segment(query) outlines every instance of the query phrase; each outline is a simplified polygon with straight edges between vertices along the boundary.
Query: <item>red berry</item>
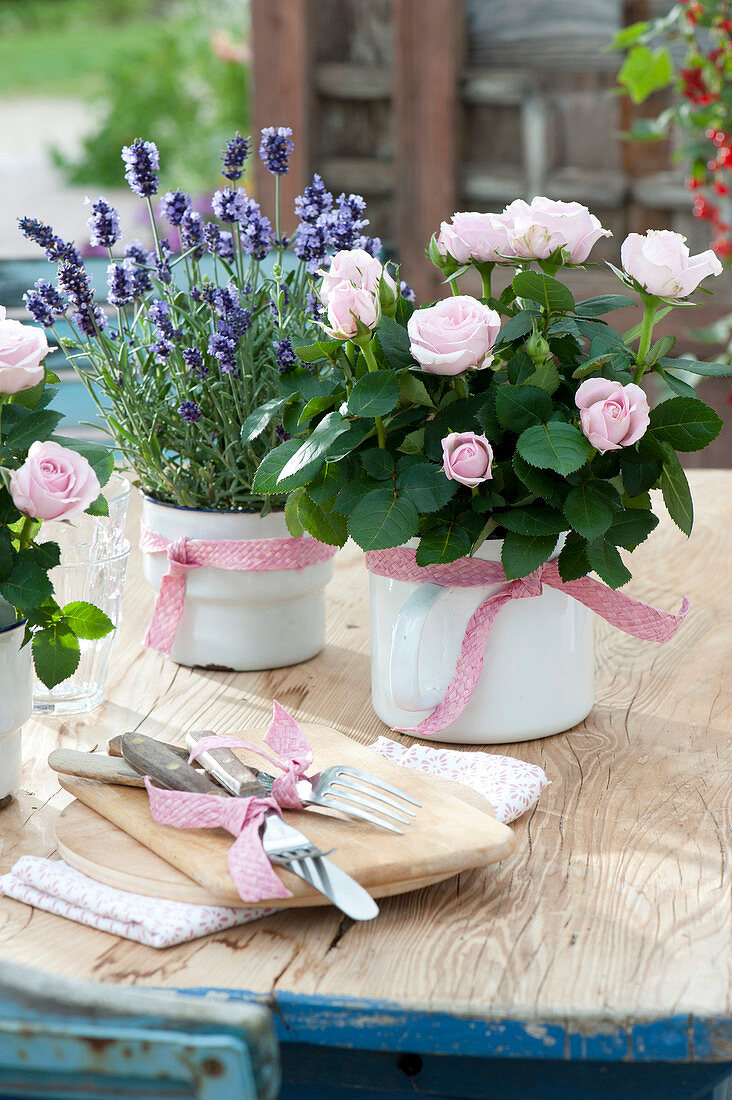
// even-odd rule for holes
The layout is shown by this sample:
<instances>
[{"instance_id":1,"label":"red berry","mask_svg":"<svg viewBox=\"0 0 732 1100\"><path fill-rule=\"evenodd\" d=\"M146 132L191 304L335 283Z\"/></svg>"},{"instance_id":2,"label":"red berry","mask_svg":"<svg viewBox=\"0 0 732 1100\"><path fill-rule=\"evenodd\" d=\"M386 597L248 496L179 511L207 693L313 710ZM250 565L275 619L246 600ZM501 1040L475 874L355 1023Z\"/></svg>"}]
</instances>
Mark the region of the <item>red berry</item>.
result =
<instances>
[{"instance_id":1,"label":"red berry","mask_svg":"<svg viewBox=\"0 0 732 1100\"><path fill-rule=\"evenodd\" d=\"M721 196L727 196L730 192L730 187L726 184L718 181L713 184L713 188L716 193Z\"/></svg>"}]
</instances>

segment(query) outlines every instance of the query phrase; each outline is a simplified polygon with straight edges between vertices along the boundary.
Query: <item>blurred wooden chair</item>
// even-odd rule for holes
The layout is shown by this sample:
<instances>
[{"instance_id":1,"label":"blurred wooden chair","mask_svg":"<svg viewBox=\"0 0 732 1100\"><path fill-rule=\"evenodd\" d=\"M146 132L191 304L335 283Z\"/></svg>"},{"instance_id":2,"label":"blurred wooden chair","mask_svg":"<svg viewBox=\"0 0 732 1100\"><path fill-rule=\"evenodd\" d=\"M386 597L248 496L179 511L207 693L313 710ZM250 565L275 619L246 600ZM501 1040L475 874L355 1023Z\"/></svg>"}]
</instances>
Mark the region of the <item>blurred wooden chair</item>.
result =
<instances>
[{"instance_id":1,"label":"blurred wooden chair","mask_svg":"<svg viewBox=\"0 0 732 1100\"><path fill-rule=\"evenodd\" d=\"M269 1013L258 1005L215 1001L168 992L151 992L103 984L82 983L5 963L0 968L0 1098L32 1100L134 1098L163 1097L170 1100L186 1097L198 1100L273 1100L279 1091L280 1079L278 1051Z\"/></svg>"}]
</instances>

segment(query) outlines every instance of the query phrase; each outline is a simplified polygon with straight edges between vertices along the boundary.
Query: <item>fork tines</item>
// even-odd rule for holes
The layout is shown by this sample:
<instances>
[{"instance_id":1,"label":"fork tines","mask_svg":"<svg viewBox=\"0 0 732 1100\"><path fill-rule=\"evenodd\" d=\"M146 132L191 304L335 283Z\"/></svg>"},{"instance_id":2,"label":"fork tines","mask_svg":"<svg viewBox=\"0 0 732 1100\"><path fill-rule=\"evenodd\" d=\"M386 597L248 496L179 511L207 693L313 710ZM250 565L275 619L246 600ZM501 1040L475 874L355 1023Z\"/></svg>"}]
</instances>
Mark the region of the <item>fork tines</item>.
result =
<instances>
[{"instance_id":1,"label":"fork tines","mask_svg":"<svg viewBox=\"0 0 732 1100\"><path fill-rule=\"evenodd\" d=\"M422 805L411 796L384 780L355 768L344 766L333 766L321 773L317 784L319 800L329 806L401 834L402 830L390 823L394 820L409 825L416 812L406 802L416 806Z\"/></svg>"}]
</instances>

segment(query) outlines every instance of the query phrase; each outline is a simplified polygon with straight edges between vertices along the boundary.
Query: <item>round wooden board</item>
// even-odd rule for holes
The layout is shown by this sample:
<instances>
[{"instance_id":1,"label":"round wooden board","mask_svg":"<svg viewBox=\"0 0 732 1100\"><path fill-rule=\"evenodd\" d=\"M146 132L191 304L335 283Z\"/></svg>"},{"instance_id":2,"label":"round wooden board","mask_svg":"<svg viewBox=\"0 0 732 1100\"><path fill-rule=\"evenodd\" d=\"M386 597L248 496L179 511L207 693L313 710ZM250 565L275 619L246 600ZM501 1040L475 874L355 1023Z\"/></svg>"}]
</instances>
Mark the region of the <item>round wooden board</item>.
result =
<instances>
[{"instance_id":1,"label":"round wooden board","mask_svg":"<svg viewBox=\"0 0 732 1100\"><path fill-rule=\"evenodd\" d=\"M232 907L231 898L220 898L206 890L132 837L80 801L75 800L58 815L55 830L59 855L74 869L103 884L140 895L194 904ZM392 882L369 892L379 898L407 892L443 881L452 875L443 874L419 880L412 879L405 883ZM313 904L306 899L288 899L288 907ZM267 908L278 908L277 898L266 902ZM261 908L261 904L251 905L241 901L241 907Z\"/></svg>"}]
</instances>

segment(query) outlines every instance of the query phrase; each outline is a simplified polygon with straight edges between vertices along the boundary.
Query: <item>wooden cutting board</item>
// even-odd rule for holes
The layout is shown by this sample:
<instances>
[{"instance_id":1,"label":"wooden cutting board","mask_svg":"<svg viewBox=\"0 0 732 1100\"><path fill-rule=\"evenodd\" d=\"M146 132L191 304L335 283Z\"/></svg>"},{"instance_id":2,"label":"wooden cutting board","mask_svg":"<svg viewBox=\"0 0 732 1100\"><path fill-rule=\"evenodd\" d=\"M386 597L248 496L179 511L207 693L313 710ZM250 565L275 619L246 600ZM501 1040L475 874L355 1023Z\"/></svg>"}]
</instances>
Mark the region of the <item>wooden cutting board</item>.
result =
<instances>
[{"instance_id":1,"label":"wooden cutting board","mask_svg":"<svg viewBox=\"0 0 732 1100\"><path fill-rule=\"evenodd\" d=\"M330 858L378 898L405 892L505 858L514 848L514 834L506 825L498 822L482 800L462 785L396 765L340 733L319 725L302 724L315 752L314 771L334 763L347 764L380 776L402 788L423 804L402 836L313 806L301 811L285 811L285 818L325 850L336 848ZM152 822L146 791L60 775L61 786L107 821L95 820L71 806L60 816L57 834L62 855L72 866L108 884L150 896L168 896L201 903L201 889L206 903L243 906L228 872L226 855L234 839L222 830L182 830ZM271 899L256 904L281 907L323 905L323 896L284 867L275 869L293 896L288 899ZM159 864L149 860L146 848L197 884L191 896L180 896L186 882L168 872L161 878ZM241 734L248 740L261 744L265 729ZM125 843L107 823L111 823L139 843ZM243 749L240 756L249 764L258 759Z\"/></svg>"}]
</instances>

